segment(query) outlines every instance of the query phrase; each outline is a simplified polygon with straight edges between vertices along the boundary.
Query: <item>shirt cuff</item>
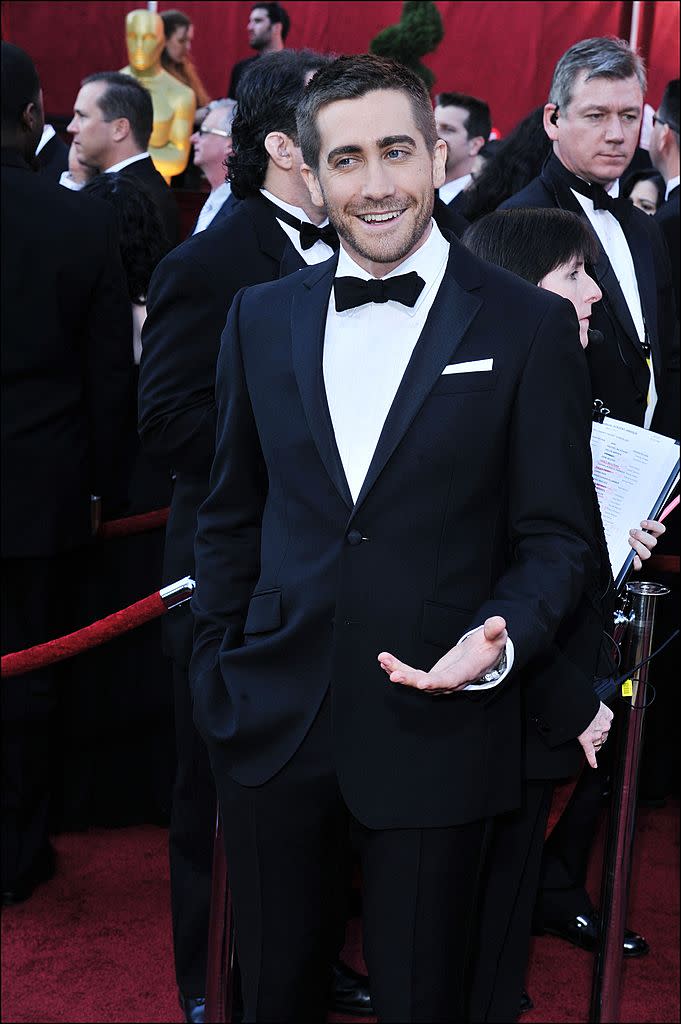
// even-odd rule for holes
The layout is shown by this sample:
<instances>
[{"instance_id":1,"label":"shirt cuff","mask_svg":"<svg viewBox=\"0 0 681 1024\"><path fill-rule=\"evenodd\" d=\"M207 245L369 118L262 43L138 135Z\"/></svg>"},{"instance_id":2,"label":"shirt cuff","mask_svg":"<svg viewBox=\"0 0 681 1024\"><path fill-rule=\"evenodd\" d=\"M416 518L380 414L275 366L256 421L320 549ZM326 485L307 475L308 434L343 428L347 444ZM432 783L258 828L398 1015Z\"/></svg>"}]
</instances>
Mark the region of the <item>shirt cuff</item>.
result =
<instances>
[{"instance_id":1,"label":"shirt cuff","mask_svg":"<svg viewBox=\"0 0 681 1024\"><path fill-rule=\"evenodd\" d=\"M481 690L495 688L507 676L513 666L514 658L514 646L512 640L508 637L506 643L505 649L496 667L492 669L478 682L472 682L461 688L464 690ZM473 633L485 627L480 626L466 632L458 641L457 646Z\"/></svg>"}]
</instances>

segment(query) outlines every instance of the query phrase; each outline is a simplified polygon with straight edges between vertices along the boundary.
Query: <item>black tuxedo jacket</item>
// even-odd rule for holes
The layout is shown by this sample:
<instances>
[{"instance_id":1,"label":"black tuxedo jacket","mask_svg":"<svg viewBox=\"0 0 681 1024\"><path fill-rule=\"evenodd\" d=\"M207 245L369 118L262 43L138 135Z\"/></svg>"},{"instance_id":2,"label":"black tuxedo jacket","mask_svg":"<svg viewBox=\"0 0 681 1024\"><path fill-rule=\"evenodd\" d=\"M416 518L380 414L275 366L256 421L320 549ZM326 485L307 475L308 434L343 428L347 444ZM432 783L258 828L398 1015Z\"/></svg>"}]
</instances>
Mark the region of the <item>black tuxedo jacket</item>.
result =
<instances>
[{"instance_id":1,"label":"black tuxedo jacket","mask_svg":"<svg viewBox=\"0 0 681 1024\"><path fill-rule=\"evenodd\" d=\"M236 202L230 215L190 238L165 257L153 275L149 291L139 379L139 430L145 450L176 473L166 537L163 582L167 584L194 572L194 539L198 507L208 494L209 473L215 449L216 410L214 397L216 364L221 335L234 296L243 286L278 279L285 251L290 271L305 266L277 223L271 206L258 197ZM187 604L164 617L164 642L167 652L178 662L188 665L192 649L193 621Z\"/></svg>"},{"instance_id":2,"label":"black tuxedo jacket","mask_svg":"<svg viewBox=\"0 0 681 1024\"><path fill-rule=\"evenodd\" d=\"M658 400L652 424L654 430L672 437L678 437L679 387L679 339L675 313L670 263L659 229L653 218L634 208L622 226L632 255L652 354ZM600 398L610 410L612 417L643 426L650 371L625 299L606 253L597 238L600 254L595 273L604 298L592 308L591 326L604 334L602 343L588 346L587 352L594 398ZM576 213L590 223L572 192L553 171L558 159L553 156L547 161L541 174L523 190L501 204L500 209L523 207L557 207Z\"/></svg>"},{"instance_id":3,"label":"black tuxedo jacket","mask_svg":"<svg viewBox=\"0 0 681 1024\"><path fill-rule=\"evenodd\" d=\"M45 557L81 545L90 538L90 494L102 495L111 509L124 495L122 436L130 421L134 401L131 309L119 254L113 213L108 205L65 189L43 175L32 171L17 153L2 150L2 202L2 557Z\"/></svg>"},{"instance_id":4,"label":"black tuxedo jacket","mask_svg":"<svg viewBox=\"0 0 681 1024\"><path fill-rule=\"evenodd\" d=\"M59 136L55 134L35 157L39 171L58 183L63 171L67 170L69 148Z\"/></svg>"},{"instance_id":5,"label":"black tuxedo jacket","mask_svg":"<svg viewBox=\"0 0 681 1024\"><path fill-rule=\"evenodd\" d=\"M672 279L674 287L677 318L681 313L681 301L680 288L681 270L680 247L680 185L676 187L670 194L668 199L661 205L654 218L661 230L666 242L669 253L672 270Z\"/></svg>"},{"instance_id":6,"label":"black tuxedo jacket","mask_svg":"<svg viewBox=\"0 0 681 1024\"><path fill-rule=\"evenodd\" d=\"M209 496L199 512L196 548L195 647L190 671L196 723L208 743L215 772L227 772L244 785L258 785L272 776L298 749L330 685L333 698L335 764L344 797L354 814L370 828L449 826L500 812L518 804L521 778L519 693L514 681L549 644L562 618L576 606L594 559L588 375L572 305L474 258L451 237L451 255L441 287L391 408L358 500L353 506L335 442L323 385L322 356L328 301L338 259L241 293L233 303L220 350L217 380L217 445ZM505 616L518 660L510 676L496 689L435 697L391 684L376 661L383 649L427 670L463 633L495 612ZM493 370L443 374L446 365L492 358Z\"/></svg>"},{"instance_id":7,"label":"black tuxedo jacket","mask_svg":"<svg viewBox=\"0 0 681 1024\"><path fill-rule=\"evenodd\" d=\"M148 158L136 161L123 168L119 173L132 178L144 186L156 205L169 242L171 246L177 245L180 239L180 233L179 214L176 201L172 191L154 165L152 159Z\"/></svg>"}]
</instances>

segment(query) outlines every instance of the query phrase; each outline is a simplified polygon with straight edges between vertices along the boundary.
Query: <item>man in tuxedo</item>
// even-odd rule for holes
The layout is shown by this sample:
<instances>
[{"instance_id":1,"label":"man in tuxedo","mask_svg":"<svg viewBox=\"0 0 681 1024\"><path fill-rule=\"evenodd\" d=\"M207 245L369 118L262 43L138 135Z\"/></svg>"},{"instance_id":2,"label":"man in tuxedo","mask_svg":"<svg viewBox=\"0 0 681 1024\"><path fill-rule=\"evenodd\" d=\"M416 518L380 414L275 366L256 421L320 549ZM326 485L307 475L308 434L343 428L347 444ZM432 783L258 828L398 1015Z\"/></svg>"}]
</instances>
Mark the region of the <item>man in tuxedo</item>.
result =
<instances>
[{"instance_id":1,"label":"man in tuxedo","mask_svg":"<svg viewBox=\"0 0 681 1024\"><path fill-rule=\"evenodd\" d=\"M124 455L120 442L134 401L130 303L119 254L113 213L105 203L76 196L33 169L33 158L43 125L42 95L36 69L24 50L2 41L2 653L25 649L74 629L71 607L82 582L81 561L92 538L91 495L101 495L106 510L115 514L126 490ZM55 744L53 715L59 701L59 667L54 666L2 681L2 905L26 901L36 885L54 873L54 854L48 838Z\"/></svg>"},{"instance_id":2,"label":"man in tuxedo","mask_svg":"<svg viewBox=\"0 0 681 1024\"><path fill-rule=\"evenodd\" d=\"M153 106L149 92L132 77L116 72L101 72L88 76L83 80L74 105L74 115L67 129L72 135L79 162L83 165L105 173L122 172L147 190L157 207L170 245L175 246L179 240L179 222L177 206L171 190L155 167L147 150L153 127Z\"/></svg>"},{"instance_id":3,"label":"man in tuxedo","mask_svg":"<svg viewBox=\"0 0 681 1024\"><path fill-rule=\"evenodd\" d=\"M678 433L678 341L669 260L657 224L626 200L618 198L618 179L629 164L638 142L646 81L643 63L622 39L596 38L575 43L557 62L544 115L544 126L554 148L539 177L500 208L544 206L568 209L584 217L598 242L599 258L592 269L602 292L602 300L593 307L591 325L602 337L587 349L593 399L600 398L616 418L674 436ZM582 773L570 803L545 846L535 924L538 931L546 930L588 950L596 949L599 921L585 888L588 859L602 804L603 763L596 772ZM648 945L643 936L627 930L622 953L630 958L646 954Z\"/></svg>"},{"instance_id":4,"label":"man in tuxedo","mask_svg":"<svg viewBox=\"0 0 681 1024\"><path fill-rule=\"evenodd\" d=\"M249 45L256 51L255 55L238 62L233 67L226 95L236 101L242 77L261 55L280 51L285 48L285 41L290 29L290 17L281 4L275 2L269 3L255 2L251 8L247 29Z\"/></svg>"},{"instance_id":5,"label":"man in tuxedo","mask_svg":"<svg viewBox=\"0 0 681 1024\"><path fill-rule=\"evenodd\" d=\"M194 165L198 167L211 185L211 191L200 212L191 234L196 234L219 221L230 213L235 203L229 180L226 176L226 161L232 151L231 126L234 114L235 103L231 100L220 100L209 112L191 138L194 149Z\"/></svg>"},{"instance_id":6,"label":"man in tuxedo","mask_svg":"<svg viewBox=\"0 0 681 1024\"><path fill-rule=\"evenodd\" d=\"M263 55L244 77L238 111L232 125L233 152L228 161L233 192L240 200L229 216L189 239L163 260L153 277L148 298L140 374L140 435L147 450L174 471L175 481L166 538L164 578L168 583L194 572L193 548L198 508L209 492L209 474L215 447L215 369L221 334L232 300L240 289L330 258L337 240L332 228L317 228L326 218L312 203L299 171L301 160L294 114L307 79L326 59L307 50ZM164 645L173 662L177 741L177 769L170 830L171 891L177 980L186 1014L200 1012L205 992L206 952L215 812L215 791L205 748L193 724L187 672L192 649L193 617L186 605L165 618ZM336 975L335 1007L352 1011L369 1007L366 986L339 964Z\"/></svg>"},{"instance_id":7,"label":"man in tuxedo","mask_svg":"<svg viewBox=\"0 0 681 1024\"><path fill-rule=\"evenodd\" d=\"M435 116L438 133L447 145L447 158L445 182L438 192L444 204L458 206L460 194L472 183L472 174L477 156L489 138L491 127L491 118L488 104L483 100L459 92L445 92L438 95L435 101Z\"/></svg>"},{"instance_id":8,"label":"man in tuxedo","mask_svg":"<svg viewBox=\"0 0 681 1024\"><path fill-rule=\"evenodd\" d=\"M540 175L521 191L501 205L501 209L528 206L557 206L584 216L598 239L600 258L592 270L603 293L602 301L594 307L591 325L604 338L587 350L594 399L600 398L614 417L673 436L678 434L679 354L669 259L656 221L620 197L618 180L628 166L638 142L646 81L642 60L621 40L594 38L575 43L557 62L543 123L554 148Z\"/></svg>"},{"instance_id":9,"label":"man in tuxedo","mask_svg":"<svg viewBox=\"0 0 681 1024\"><path fill-rule=\"evenodd\" d=\"M668 83L659 107L655 115L650 140L649 149L652 162L664 178L666 187L665 201L654 216L665 238L669 252L672 268L672 278L675 290L677 316L681 313L681 296L679 290L679 281L681 277L679 208L680 160L679 127L679 78Z\"/></svg>"},{"instance_id":10,"label":"man in tuxedo","mask_svg":"<svg viewBox=\"0 0 681 1024\"><path fill-rule=\"evenodd\" d=\"M199 511L196 547L195 642L190 672L196 721L207 743L222 807L242 978L246 1020L322 1020L330 935L328 906L340 836L352 825L362 855L364 946L376 1012L381 1021L463 1020L463 986L488 818L518 804L520 793L519 673L547 648L561 620L576 605L594 561L589 442L589 387L573 307L475 259L432 223L433 190L443 182L447 146L438 138L430 100L421 80L398 63L366 55L339 58L313 76L298 111L298 132L311 196L342 237L339 257L270 284L247 289L233 300L216 371L217 443L209 496Z\"/></svg>"}]
</instances>

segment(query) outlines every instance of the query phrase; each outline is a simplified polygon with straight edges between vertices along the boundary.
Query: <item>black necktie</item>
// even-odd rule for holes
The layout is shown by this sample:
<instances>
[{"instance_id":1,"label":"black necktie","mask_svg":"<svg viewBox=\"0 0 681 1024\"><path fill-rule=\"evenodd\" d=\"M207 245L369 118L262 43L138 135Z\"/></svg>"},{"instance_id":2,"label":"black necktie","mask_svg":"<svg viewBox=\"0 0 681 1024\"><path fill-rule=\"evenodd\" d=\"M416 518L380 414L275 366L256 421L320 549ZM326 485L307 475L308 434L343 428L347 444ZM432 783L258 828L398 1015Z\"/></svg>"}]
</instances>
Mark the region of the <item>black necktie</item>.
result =
<instances>
[{"instance_id":1,"label":"black necktie","mask_svg":"<svg viewBox=\"0 0 681 1024\"><path fill-rule=\"evenodd\" d=\"M369 303L385 303L391 299L409 307L413 307L426 283L415 271L385 279L373 279L365 280L354 277L337 277L334 282L334 290L336 309L339 312Z\"/></svg>"},{"instance_id":2,"label":"black necktie","mask_svg":"<svg viewBox=\"0 0 681 1024\"><path fill-rule=\"evenodd\" d=\"M264 199L274 209L275 217L297 230L300 235L301 247L304 251L309 249L318 241L322 241L336 251L339 247L339 241L335 229L329 224L321 228L308 222L304 222L290 213L269 200Z\"/></svg>"}]
</instances>

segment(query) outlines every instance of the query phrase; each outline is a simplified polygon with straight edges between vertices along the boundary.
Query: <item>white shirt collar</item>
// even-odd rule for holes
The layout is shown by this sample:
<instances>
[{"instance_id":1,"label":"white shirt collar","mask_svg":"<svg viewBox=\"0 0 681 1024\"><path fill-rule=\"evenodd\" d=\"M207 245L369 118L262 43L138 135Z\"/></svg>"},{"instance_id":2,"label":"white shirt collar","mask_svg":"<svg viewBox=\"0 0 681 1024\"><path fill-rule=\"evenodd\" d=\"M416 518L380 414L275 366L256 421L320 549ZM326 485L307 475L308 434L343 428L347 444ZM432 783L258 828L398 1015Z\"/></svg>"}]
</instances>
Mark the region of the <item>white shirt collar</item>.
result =
<instances>
[{"instance_id":1,"label":"white shirt collar","mask_svg":"<svg viewBox=\"0 0 681 1024\"><path fill-rule=\"evenodd\" d=\"M432 288L440 283L442 270L449 256L450 246L439 230L434 220L431 220L431 231L425 243L397 267L382 279L387 279L414 271L425 281L425 286L422 290L413 308L398 304L400 309L410 316L414 316L426 300ZM344 248L344 244L341 240L338 264L335 276L352 276L367 280L372 279L372 275L356 263ZM351 309L344 312L352 314L357 311Z\"/></svg>"},{"instance_id":2,"label":"white shirt collar","mask_svg":"<svg viewBox=\"0 0 681 1024\"><path fill-rule=\"evenodd\" d=\"M210 208L216 205L222 205L229 197L231 193L231 186L229 182L223 182L223 183L211 191L206 201L205 205L210 204Z\"/></svg>"},{"instance_id":3,"label":"white shirt collar","mask_svg":"<svg viewBox=\"0 0 681 1024\"><path fill-rule=\"evenodd\" d=\"M665 201L669 198L670 192L679 185L681 180L681 176L677 175L669 180L666 185Z\"/></svg>"},{"instance_id":4,"label":"white shirt collar","mask_svg":"<svg viewBox=\"0 0 681 1024\"><path fill-rule=\"evenodd\" d=\"M448 204L462 191L469 185L472 179L472 175L470 173L445 183L444 185L439 188L439 195L443 202Z\"/></svg>"},{"instance_id":5,"label":"white shirt collar","mask_svg":"<svg viewBox=\"0 0 681 1024\"><path fill-rule=\"evenodd\" d=\"M287 203L272 193L262 187L260 191L263 196L271 202L282 209L303 222L309 223L313 223L310 218L303 209ZM329 223L327 218L317 226L322 227Z\"/></svg>"},{"instance_id":6,"label":"white shirt collar","mask_svg":"<svg viewBox=\"0 0 681 1024\"><path fill-rule=\"evenodd\" d=\"M114 173L123 169L133 163L145 159L150 159L150 155L148 152L144 152L125 159L105 169L105 173Z\"/></svg>"},{"instance_id":7,"label":"white shirt collar","mask_svg":"<svg viewBox=\"0 0 681 1024\"><path fill-rule=\"evenodd\" d=\"M50 123L44 124L42 135L35 152L36 157L46 145L56 134L56 132L54 128Z\"/></svg>"}]
</instances>

